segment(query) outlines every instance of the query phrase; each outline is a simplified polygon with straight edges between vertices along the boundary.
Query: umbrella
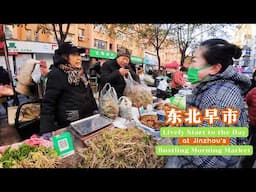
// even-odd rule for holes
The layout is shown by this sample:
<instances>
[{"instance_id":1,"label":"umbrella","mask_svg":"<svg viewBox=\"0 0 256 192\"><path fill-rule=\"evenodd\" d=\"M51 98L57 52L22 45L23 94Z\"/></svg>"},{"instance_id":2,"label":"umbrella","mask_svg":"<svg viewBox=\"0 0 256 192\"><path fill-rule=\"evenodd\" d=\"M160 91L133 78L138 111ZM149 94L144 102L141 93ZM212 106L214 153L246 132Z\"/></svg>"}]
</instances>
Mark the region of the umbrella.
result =
<instances>
[{"instance_id":1,"label":"umbrella","mask_svg":"<svg viewBox=\"0 0 256 192\"><path fill-rule=\"evenodd\" d=\"M166 68L177 68L181 65L176 61L173 61L173 62L166 64L165 65Z\"/></svg>"}]
</instances>

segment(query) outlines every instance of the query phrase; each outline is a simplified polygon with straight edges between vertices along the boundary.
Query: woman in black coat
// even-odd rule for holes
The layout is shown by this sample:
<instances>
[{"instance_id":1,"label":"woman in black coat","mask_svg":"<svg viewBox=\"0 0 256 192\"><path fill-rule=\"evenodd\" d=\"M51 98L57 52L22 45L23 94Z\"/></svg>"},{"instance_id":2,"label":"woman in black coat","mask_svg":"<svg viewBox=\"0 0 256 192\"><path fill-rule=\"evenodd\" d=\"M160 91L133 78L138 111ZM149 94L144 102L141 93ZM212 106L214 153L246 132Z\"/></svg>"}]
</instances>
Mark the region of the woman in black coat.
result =
<instances>
[{"instance_id":1,"label":"woman in black coat","mask_svg":"<svg viewBox=\"0 0 256 192\"><path fill-rule=\"evenodd\" d=\"M66 127L73 121L93 115L97 110L97 105L90 87L88 81L86 74L83 72L81 64L82 64L82 60L80 54L85 52L84 48L79 48L74 46L70 43L63 43L60 48L55 51L54 61L54 65L48 75L47 84L45 94L42 101L41 113L40 118L40 132L41 134L49 132L54 131L61 128Z\"/></svg>"}]
</instances>

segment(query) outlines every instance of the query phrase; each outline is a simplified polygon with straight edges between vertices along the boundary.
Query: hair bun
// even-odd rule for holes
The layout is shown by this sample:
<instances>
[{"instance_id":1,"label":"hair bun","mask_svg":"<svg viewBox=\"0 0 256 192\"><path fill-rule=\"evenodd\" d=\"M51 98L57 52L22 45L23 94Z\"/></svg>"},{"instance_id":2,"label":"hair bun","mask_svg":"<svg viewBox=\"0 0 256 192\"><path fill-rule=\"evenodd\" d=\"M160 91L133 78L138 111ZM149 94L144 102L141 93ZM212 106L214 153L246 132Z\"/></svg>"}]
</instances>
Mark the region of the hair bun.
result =
<instances>
[{"instance_id":1,"label":"hair bun","mask_svg":"<svg viewBox=\"0 0 256 192\"><path fill-rule=\"evenodd\" d=\"M235 45L232 45L233 51L233 58L236 59L240 58L242 54L242 49Z\"/></svg>"}]
</instances>

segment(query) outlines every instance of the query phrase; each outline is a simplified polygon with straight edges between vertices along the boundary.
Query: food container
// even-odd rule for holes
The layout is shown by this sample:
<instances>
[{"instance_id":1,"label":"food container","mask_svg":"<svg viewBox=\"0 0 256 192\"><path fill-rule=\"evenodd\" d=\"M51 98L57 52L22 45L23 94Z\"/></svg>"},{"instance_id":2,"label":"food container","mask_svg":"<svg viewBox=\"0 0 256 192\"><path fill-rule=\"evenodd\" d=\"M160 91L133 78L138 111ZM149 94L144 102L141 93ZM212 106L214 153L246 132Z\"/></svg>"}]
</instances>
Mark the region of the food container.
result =
<instances>
[{"instance_id":1,"label":"food container","mask_svg":"<svg viewBox=\"0 0 256 192\"><path fill-rule=\"evenodd\" d=\"M156 140L160 140L161 139L160 134L160 130L156 130L147 126L142 124L139 119L139 115L138 108L133 107L132 110L133 118L135 122L135 124L138 128L142 130L146 133L152 135ZM148 113L146 114L142 114L145 115L156 115L156 113Z\"/></svg>"}]
</instances>

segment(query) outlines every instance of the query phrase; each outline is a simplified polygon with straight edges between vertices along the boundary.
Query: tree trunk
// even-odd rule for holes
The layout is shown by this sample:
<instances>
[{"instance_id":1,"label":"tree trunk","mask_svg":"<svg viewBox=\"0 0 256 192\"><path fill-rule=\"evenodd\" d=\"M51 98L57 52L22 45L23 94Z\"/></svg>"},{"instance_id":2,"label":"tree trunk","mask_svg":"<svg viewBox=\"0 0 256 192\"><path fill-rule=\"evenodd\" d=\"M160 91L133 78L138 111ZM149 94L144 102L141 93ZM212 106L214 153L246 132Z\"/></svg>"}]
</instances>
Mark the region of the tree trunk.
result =
<instances>
[{"instance_id":1,"label":"tree trunk","mask_svg":"<svg viewBox=\"0 0 256 192\"><path fill-rule=\"evenodd\" d=\"M185 59L185 54L186 50L180 50L181 56L180 64L181 66L182 67L184 63Z\"/></svg>"},{"instance_id":2,"label":"tree trunk","mask_svg":"<svg viewBox=\"0 0 256 192\"><path fill-rule=\"evenodd\" d=\"M59 39L57 33L58 33L56 29L55 24L51 24L53 25L53 30L59 47L62 43L64 43L67 37L69 31L70 25L71 24L67 24L67 27L65 33L63 30L63 24L58 24L59 26Z\"/></svg>"},{"instance_id":3,"label":"tree trunk","mask_svg":"<svg viewBox=\"0 0 256 192\"><path fill-rule=\"evenodd\" d=\"M156 48L157 55L158 61L158 72L160 69L160 59L159 52L159 48Z\"/></svg>"}]
</instances>

